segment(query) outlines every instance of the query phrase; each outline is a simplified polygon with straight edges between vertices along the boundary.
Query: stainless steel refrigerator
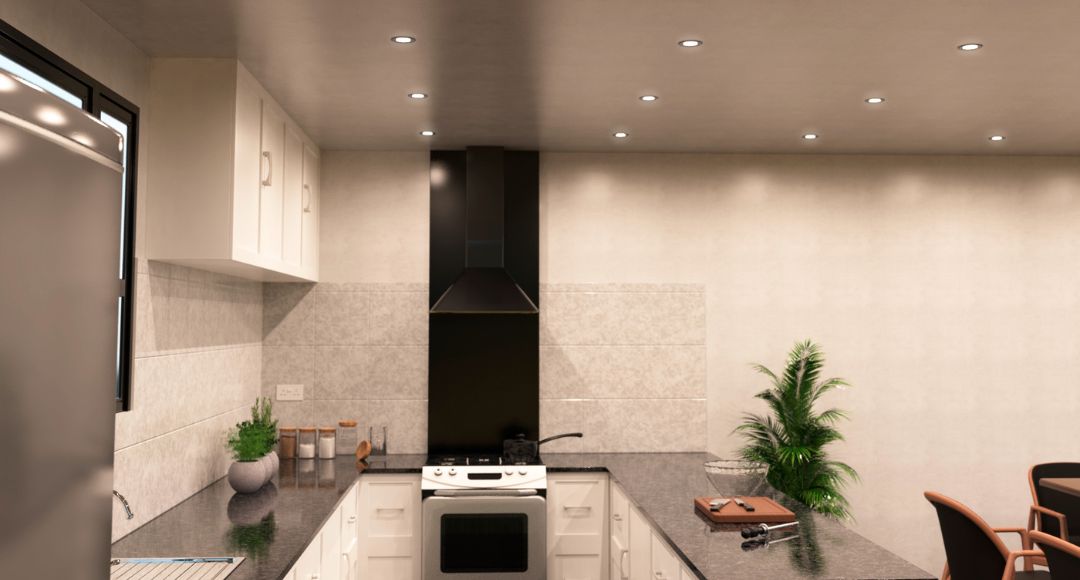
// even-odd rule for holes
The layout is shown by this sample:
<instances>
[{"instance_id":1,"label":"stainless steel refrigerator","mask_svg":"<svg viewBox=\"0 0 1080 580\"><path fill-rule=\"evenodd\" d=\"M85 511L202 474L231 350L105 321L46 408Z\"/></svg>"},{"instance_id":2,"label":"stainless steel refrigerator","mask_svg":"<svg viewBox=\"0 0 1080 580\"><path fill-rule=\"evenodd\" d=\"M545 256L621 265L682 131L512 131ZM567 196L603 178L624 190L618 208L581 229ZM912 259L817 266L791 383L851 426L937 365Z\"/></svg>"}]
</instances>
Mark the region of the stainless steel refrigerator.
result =
<instances>
[{"instance_id":1,"label":"stainless steel refrigerator","mask_svg":"<svg viewBox=\"0 0 1080 580\"><path fill-rule=\"evenodd\" d=\"M0 578L95 579L108 577L115 400L118 359L117 348L121 247L121 136L82 111L10 75L0 72L0 433Z\"/></svg>"}]
</instances>

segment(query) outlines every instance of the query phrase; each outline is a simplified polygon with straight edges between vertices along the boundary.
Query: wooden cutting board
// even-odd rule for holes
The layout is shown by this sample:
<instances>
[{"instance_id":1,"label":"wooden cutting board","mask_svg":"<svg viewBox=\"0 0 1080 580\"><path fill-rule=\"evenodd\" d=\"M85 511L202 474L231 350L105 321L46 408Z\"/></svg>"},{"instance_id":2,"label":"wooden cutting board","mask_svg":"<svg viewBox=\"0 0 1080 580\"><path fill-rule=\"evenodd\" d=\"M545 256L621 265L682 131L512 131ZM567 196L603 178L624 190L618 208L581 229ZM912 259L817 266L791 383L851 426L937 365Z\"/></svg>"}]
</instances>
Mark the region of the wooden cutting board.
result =
<instances>
[{"instance_id":1,"label":"wooden cutting board","mask_svg":"<svg viewBox=\"0 0 1080 580\"><path fill-rule=\"evenodd\" d=\"M698 497L694 500L695 508L711 521L717 523L745 524L750 523L788 523L796 520L795 514L768 497L741 497L740 499L754 507L755 511L749 513L733 501L724 506L718 511L714 512L709 509L709 504L716 496Z\"/></svg>"}]
</instances>

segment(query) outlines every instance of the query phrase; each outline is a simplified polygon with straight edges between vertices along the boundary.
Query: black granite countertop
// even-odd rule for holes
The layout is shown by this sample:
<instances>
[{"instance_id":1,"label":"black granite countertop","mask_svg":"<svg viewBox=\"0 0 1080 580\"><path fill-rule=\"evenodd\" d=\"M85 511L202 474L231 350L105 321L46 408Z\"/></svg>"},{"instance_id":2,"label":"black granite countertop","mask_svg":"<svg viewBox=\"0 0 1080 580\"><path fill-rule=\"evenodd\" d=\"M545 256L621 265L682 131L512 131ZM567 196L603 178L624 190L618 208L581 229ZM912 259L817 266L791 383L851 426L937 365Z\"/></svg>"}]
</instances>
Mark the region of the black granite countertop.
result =
<instances>
[{"instance_id":1,"label":"black granite countertop","mask_svg":"<svg viewBox=\"0 0 1080 580\"><path fill-rule=\"evenodd\" d=\"M703 578L756 578L772 580L799 579L930 580L934 577L835 521L816 514L775 492L768 493L797 514L801 529L797 539L744 552L739 529L717 527L698 516L692 506L693 497L718 494L704 473L703 462L713 457L703 453L624 453L616 454L544 454L544 461L552 472L608 471L647 518L673 545L686 566ZM281 471L271 484L252 496L235 495L224 479L216 482L112 545L113 557L198 556L245 556L245 562L230 576L230 580L277 580L285 575L361 473L418 473L426 458L422 455L392 455L370 461L361 471L350 456L331 461L311 460L282 461Z\"/></svg>"}]
</instances>

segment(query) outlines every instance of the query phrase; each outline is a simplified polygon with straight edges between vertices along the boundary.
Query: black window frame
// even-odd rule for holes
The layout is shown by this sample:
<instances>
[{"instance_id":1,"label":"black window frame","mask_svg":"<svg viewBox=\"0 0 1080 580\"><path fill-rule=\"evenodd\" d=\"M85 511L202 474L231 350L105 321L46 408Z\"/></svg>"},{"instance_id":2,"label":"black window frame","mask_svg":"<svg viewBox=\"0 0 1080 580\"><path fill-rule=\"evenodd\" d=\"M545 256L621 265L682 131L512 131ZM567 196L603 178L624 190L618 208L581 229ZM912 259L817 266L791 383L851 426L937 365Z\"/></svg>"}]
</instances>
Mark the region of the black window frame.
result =
<instances>
[{"instance_id":1,"label":"black window frame","mask_svg":"<svg viewBox=\"0 0 1080 580\"><path fill-rule=\"evenodd\" d=\"M119 327L117 380L115 392L117 413L131 410L131 389L134 346L135 291L135 242L139 125L139 108L131 102L21 32L0 18L0 53L44 78L81 98L83 102L83 110L100 119L102 112L128 123L128 137L124 150L126 169L122 250L124 258L121 268L120 292L121 308Z\"/></svg>"}]
</instances>

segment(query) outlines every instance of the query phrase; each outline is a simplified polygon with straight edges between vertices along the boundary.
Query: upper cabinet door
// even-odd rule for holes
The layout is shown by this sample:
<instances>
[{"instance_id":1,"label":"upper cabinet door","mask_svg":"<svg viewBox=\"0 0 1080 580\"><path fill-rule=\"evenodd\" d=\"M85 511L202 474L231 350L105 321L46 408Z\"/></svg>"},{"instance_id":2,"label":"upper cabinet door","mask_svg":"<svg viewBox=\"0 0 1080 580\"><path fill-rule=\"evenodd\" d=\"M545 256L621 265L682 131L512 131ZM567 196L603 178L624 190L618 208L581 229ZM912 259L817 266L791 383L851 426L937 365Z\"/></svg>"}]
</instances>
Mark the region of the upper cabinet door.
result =
<instances>
[{"instance_id":1,"label":"upper cabinet door","mask_svg":"<svg viewBox=\"0 0 1080 580\"><path fill-rule=\"evenodd\" d=\"M302 256L301 263L304 276L312 280L317 280L319 276L319 252L320 218L319 210L320 188L320 161L317 151L310 147L305 147L303 162L302 210Z\"/></svg>"},{"instance_id":2,"label":"upper cabinet door","mask_svg":"<svg viewBox=\"0 0 1080 580\"><path fill-rule=\"evenodd\" d=\"M261 149L262 163L259 230L259 255L268 263L281 261L283 256L284 173L285 123L282 114L274 107L265 102L262 111L262 124Z\"/></svg>"},{"instance_id":3,"label":"upper cabinet door","mask_svg":"<svg viewBox=\"0 0 1080 580\"><path fill-rule=\"evenodd\" d=\"M283 260L287 266L300 268L302 260L302 235L303 207L305 194L304 185L304 154L305 146L302 138L293 125L286 125L284 147L284 200L282 241L283 245Z\"/></svg>"},{"instance_id":4,"label":"upper cabinet door","mask_svg":"<svg viewBox=\"0 0 1080 580\"><path fill-rule=\"evenodd\" d=\"M260 185L261 169L262 99L257 87L244 75L238 75L236 99L235 159L233 193L233 247L235 252L253 256L259 254Z\"/></svg>"}]
</instances>

